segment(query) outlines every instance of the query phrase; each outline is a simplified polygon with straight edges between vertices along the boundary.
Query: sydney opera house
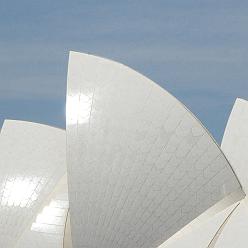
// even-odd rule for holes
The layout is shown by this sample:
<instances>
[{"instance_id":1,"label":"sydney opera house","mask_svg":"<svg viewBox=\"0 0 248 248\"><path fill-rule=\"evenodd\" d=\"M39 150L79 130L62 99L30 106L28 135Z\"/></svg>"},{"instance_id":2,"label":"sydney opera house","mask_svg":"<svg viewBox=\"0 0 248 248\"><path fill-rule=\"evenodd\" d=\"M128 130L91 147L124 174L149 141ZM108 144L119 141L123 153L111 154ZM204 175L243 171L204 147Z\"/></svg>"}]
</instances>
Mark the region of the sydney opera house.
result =
<instances>
[{"instance_id":1,"label":"sydney opera house","mask_svg":"<svg viewBox=\"0 0 248 248\"><path fill-rule=\"evenodd\" d=\"M229 118L222 142L220 147L196 117L179 101L151 80L122 64L107 59L71 51L69 59L67 86L66 119L66 131L41 124L22 121L6 120L1 130L0 141L0 248L171 248L248 248L248 201L245 196L248 191L248 101L237 99Z\"/></svg>"}]
</instances>

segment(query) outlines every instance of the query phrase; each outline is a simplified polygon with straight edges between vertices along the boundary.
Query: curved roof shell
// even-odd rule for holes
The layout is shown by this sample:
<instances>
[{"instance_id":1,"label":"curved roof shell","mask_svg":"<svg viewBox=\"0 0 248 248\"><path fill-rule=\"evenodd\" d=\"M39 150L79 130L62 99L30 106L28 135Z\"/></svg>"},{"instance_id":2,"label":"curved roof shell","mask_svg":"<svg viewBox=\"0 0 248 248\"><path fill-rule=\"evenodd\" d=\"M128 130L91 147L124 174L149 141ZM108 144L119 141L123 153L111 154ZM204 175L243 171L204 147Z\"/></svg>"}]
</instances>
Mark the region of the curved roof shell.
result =
<instances>
[{"instance_id":1,"label":"curved roof shell","mask_svg":"<svg viewBox=\"0 0 248 248\"><path fill-rule=\"evenodd\" d=\"M207 216L207 220L198 218L199 220L196 227L191 225L191 223L177 233L158 248L167 248L186 246L193 247L191 246L204 247L233 247L234 243L236 247L244 247L247 242L247 237L246 233L247 227L247 197L243 200L235 204L231 207L225 209L221 212L217 210L217 214L214 216ZM231 164L242 185L245 192L247 192L247 173L248 171L247 166L248 158L247 154L248 144L248 101L238 98L235 102L226 127L222 142L221 147ZM220 206L223 207L227 206L231 203L228 201ZM239 199L232 196L232 199L237 201ZM228 213L228 219L223 217ZM209 211L207 210L204 214L205 214Z\"/></svg>"},{"instance_id":2,"label":"curved roof shell","mask_svg":"<svg viewBox=\"0 0 248 248\"><path fill-rule=\"evenodd\" d=\"M207 209L228 195L242 189L227 160L216 143L199 121L175 98L149 79L124 65L109 60L86 54L71 52L69 61L67 99L67 157L70 209L73 244L75 248L84 247L120 248L132 247L149 248L156 247Z\"/></svg>"},{"instance_id":3,"label":"curved roof shell","mask_svg":"<svg viewBox=\"0 0 248 248\"><path fill-rule=\"evenodd\" d=\"M195 247L200 248L215 247L211 246L217 236L218 232L223 228L228 221L231 216L236 209L239 203L236 203L223 210L203 221L196 227L190 229L185 232L181 232L181 230L175 234L176 238L174 236L158 247L159 248L179 248L181 247L186 248L190 248Z\"/></svg>"},{"instance_id":4,"label":"curved roof shell","mask_svg":"<svg viewBox=\"0 0 248 248\"><path fill-rule=\"evenodd\" d=\"M248 167L247 169L248 161L248 105L248 101L238 98L235 102L226 127L222 142L221 147L231 164L241 183L245 193L248 193Z\"/></svg>"},{"instance_id":5,"label":"curved roof shell","mask_svg":"<svg viewBox=\"0 0 248 248\"><path fill-rule=\"evenodd\" d=\"M67 187L68 189L67 181L66 179L67 175L64 175L59 181L51 193L46 199L39 211L33 220L32 224L27 227L23 232L21 236L18 240L16 244L15 248L61 248L68 248L64 244L64 239L65 227L68 214L69 205Z\"/></svg>"},{"instance_id":6,"label":"curved roof shell","mask_svg":"<svg viewBox=\"0 0 248 248\"><path fill-rule=\"evenodd\" d=\"M65 131L44 125L29 122L8 120L4 122L0 136L0 149L1 153L0 166L0 233L0 247L8 248L12 248L28 228L31 228L32 223L42 208L62 176L66 174L65 147Z\"/></svg>"}]
</instances>

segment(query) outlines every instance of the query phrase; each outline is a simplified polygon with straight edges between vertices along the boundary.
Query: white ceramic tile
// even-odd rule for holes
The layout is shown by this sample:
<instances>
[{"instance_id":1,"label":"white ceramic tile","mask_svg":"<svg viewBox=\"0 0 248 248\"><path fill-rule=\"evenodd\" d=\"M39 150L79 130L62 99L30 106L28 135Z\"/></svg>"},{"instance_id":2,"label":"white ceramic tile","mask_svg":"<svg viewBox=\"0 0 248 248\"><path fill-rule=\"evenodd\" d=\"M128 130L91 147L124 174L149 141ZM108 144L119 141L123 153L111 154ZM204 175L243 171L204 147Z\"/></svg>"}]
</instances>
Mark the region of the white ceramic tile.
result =
<instances>
[{"instance_id":1,"label":"white ceramic tile","mask_svg":"<svg viewBox=\"0 0 248 248\"><path fill-rule=\"evenodd\" d=\"M65 224L67 219L68 209L69 207L66 174L59 182L42 207L36 216L31 226L24 231L17 243L16 248L31 248L35 247L40 248L68 248L63 246L64 240Z\"/></svg>"},{"instance_id":2,"label":"white ceramic tile","mask_svg":"<svg viewBox=\"0 0 248 248\"><path fill-rule=\"evenodd\" d=\"M248 136L248 101L241 99L237 99L234 105L227 124L223 138L221 147L227 157L231 163L232 167L240 180L245 191L247 191L247 163L248 159L247 155L248 143L247 144ZM248 229L243 227L248 220L247 213L246 199L241 201L241 205L237 208L230 218L225 224L223 228L211 247L244 247L246 243L246 235L242 231ZM186 248L187 244L190 248L193 244L199 247L207 247L204 241L211 233L209 228L215 228L216 223L213 217L209 217L209 221L207 222L208 228L204 225L204 221L200 221L200 226L202 227L195 228L190 232L184 232L181 230L175 235L163 244L161 247L181 247L183 243ZM188 224L185 229L191 227ZM198 233L203 229L201 234ZM200 241L200 243L196 242Z\"/></svg>"},{"instance_id":3,"label":"white ceramic tile","mask_svg":"<svg viewBox=\"0 0 248 248\"><path fill-rule=\"evenodd\" d=\"M173 237L158 247L159 248L190 248L194 247L201 248L207 248L210 243L218 231L219 229L229 216L234 210L238 203L236 203L222 211L213 216L207 220L206 221L202 221L197 227L198 228L192 228L192 229L185 232L184 232L181 236L180 231L175 235L177 237Z\"/></svg>"},{"instance_id":4,"label":"white ceramic tile","mask_svg":"<svg viewBox=\"0 0 248 248\"><path fill-rule=\"evenodd\" d=\"M221 147L231 164L234 170L240 181L245 192L248 193L248 171L247 167L248 163L248 108L248 101L241 99L237 99L234 105L226 127L222 142Z\"/></svg>"},{"instance_id":5,"label":"white ceramic tile","mask_svg":"<svg viewBox=\"0 0 248 248\"><path fill-rule=\"evenodd\" d=\"M65 156L65 131L44 125L20 121L11 121L9 120L4 122L1 132L0 139L0 170L1 174L0 179L0 247L8 248L12 248L16 242L21 236L24 231L30 226L33 220L39 212L45 201L63 175L66 173Z\"/></svg>"},{"instance_id":6,"label":"white ceramic tile","mask_svg":"<svg viewBox=\"0 0 248 248\"><path fill-rule=\"evenodd\" d=\"M214 141L196 118L176 99L146 77L121 64L94 56L72 52L69 61L67 103L67 158L72 234L74 248L86 247L119 248L135 247L146 248L156 247L211 206L233 192L240 190L240 185L223 154Z\"/></svg>"}]
</instances>

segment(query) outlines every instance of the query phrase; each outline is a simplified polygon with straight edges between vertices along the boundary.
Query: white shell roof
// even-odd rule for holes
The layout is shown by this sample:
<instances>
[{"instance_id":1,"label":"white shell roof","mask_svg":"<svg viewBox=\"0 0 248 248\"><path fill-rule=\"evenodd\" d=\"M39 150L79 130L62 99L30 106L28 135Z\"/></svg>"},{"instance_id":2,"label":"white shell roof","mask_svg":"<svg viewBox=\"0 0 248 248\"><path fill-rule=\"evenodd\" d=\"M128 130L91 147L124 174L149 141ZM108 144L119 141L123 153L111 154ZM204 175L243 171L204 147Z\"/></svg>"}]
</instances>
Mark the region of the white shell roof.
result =
<instances>
[{"instance_id":1,"label":"white shell roof","mask_svg":"<svg viewBox=\"0 0 248 248\"><path fill-rule=\"evenodd\" d=\"M24 231L20 238L17 242L15 248L60 248L65 247L67 246L63 246L64 240L65 224L67 219L68 213L69 204L68 199L68 192L67 190L68 186L66 178L66 174L57 184L54 190L46 200L42 207L35 217L31 226L30 226Z\"/></svg>"},{"instance_id":2,"label":"white shell roof","mask_svg":"<svg viewBox=\"0 0 248 248\"><path fill-rule=\"evenodd\" d=\"M232 166L242 185L244 192L247 193L248 191L248 126L248 101L238 98L235 102L226 127L222 142L221 147L232 165ZM219 248L225 247L226 248L242 248L247 246L248 240L247 232L248 228L248 200L247 195L232 215L228 222L216 241L214 247Z\"/></svg>"},{"instance_id":3,"label":"white shell roof","mask_svg":"<svg viewBox=\"0 0 248 248\"><path fill-rule=\"evenodd\" d=\"M216 236L218 232L232 214L236 209L238 203L236 203L221 211L207 220L201 222L201 223L197 228L193 228L186 233L183 233L183 235L180 235L181 230L176 234L178 238L174 239L170 239L160 246L157 248L190 248L194 247L199 248L204 248L211 247L209 246Z\"/></svg>"},{"instance_id":4,"label":"white shell roof","mask_svg":"<svg viewBox=\"0 0 248 248\"><path fill-rule=\"evenodd\" d=\"M191 224L189 224L175 235L158 248L167 248L194 246L201 248L210 247L233 247L235 243L235 248L244 247L247 242L247 236L248 202L247 197L236 207L237 203L230 208L224 210L213 217L209 216L208 221L200 220L198 224L198 228L190 228ZM238 98L235 102L226 127L222 142L221 147L227 157L231 163L233 168L237 175L246 193L247 192L248 168L247 166L248 162L247 149L248 151L248 101ZM232 208L233 211L223 223L217 223L223 219L225 214L229 213ZM218 228L218 229L214 234L211 232ZM226 203L221 205L226 206Z\"/></svg>"},{"instance_id":5,"label":"white shell roof","mask_svg":"<svg viewBox=\"0 0 248 248\"><path fill-rule=\"evenodd\" d=\"M17 241L26 229L30 228L32 223L42 208L49 195L54 189L61 178L66 173L65 156L65 131L40 124L20 121L13 121L9 120L5 121L0 136L0 172L1 170L0 179L0 247L9 248L13 248Z\"/></svg>"},{"instance_id":6,"label":"white shell roof","mask_svg":"<svg viewBox=\"0 0 248 248\"><path fill-rule=\"evenodd\" d=\"M235 102L226 127L222 142L221 147L231 164L233 168L241 183L245 193L248 193L248 101L238 98Z\"/></svg>"},{"instance_id":7,"label":"white shell roof","mask_svg":"<svg viewBox=\"0 0 248 248\"><path fill-rule=\"evenodd\" d=\"M243 200L242 200L238 207L237 207L220 233L218 238L212 247L217 248L242 248L247 247L248 241L248 237L247 233L248 227L248 199L247 197Z\"/></svg>"},{"instance_id":8,"label":"white shell roof","mask_svg":"<svg viewBox=\"0 0 248 248\"><path fill-rule=\"evenodd\" d=\"M121 64L91 55L71 52L69 61L67 103L67 157L72 235L74 248L85 247L119 248L136 247L148 248L156 247L207 209L228 195L241 189L239 183L223 153L206 130L196 118L176 99L149 79Z\"/></svg>"}]
</instances>

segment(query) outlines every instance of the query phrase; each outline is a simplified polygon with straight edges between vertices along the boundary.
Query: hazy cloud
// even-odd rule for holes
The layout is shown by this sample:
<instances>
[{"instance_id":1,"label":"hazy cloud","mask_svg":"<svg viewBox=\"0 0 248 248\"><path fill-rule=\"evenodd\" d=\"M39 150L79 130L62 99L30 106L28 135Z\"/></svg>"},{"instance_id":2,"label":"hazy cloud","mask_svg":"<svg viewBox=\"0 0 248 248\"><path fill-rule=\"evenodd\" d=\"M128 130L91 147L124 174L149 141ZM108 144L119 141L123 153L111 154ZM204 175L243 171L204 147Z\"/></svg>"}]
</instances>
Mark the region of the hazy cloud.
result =
<instances>
[{"instance_id":1,"label":"hazy cloud","mask_svg":"<svg viewBox=\"0 0 248 248\"><path fill-rule=\"evenodd\" d=\"M248 60L247 42L248 38L247 26L248 18L247 13L248 1L223 0L217 1L213 0L205 1L194 0L184 1L174 0L146 1L98 1L94 0L88 1L27 1L2 1L0 7L0 97L1 101L0 114L0 119L25 116L21 108L26 108L28 103L39 110L40 116L39 120L48 123L63 126L63 111L65 98L68 51L73 50L92 53L122 62L138 70L152 79L181 99L207 126L213 134L219 140L235 97L248 98L248 73L246 67ZM30 109L29 119L37 120L36 115ZM56 105L56 108L47 108L46 102Z\"/></svg>"}]
</instances>

